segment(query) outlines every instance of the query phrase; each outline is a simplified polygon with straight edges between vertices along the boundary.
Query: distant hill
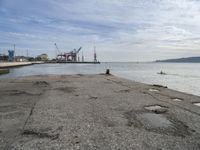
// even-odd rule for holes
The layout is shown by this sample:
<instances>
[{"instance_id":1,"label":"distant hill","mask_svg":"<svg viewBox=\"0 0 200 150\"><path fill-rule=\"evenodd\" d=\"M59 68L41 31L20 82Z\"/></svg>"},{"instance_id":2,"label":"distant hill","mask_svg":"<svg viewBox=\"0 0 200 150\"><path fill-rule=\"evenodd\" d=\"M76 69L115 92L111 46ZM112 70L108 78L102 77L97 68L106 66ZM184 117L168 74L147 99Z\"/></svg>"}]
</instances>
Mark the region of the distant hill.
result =
<instances>
[{"instance_id":1,"label":"distant hill","mask_svg":"<svg viewBox=\"0 0 200 150\"><path fill-rule=\"evenodd\" d=\"M185 58L182 58L174 59L160 60L156 60L156 62L178 62L182 63L180 62L191 63L200 63L200 57L189 57Z\"/></svg>"}]
</instances>

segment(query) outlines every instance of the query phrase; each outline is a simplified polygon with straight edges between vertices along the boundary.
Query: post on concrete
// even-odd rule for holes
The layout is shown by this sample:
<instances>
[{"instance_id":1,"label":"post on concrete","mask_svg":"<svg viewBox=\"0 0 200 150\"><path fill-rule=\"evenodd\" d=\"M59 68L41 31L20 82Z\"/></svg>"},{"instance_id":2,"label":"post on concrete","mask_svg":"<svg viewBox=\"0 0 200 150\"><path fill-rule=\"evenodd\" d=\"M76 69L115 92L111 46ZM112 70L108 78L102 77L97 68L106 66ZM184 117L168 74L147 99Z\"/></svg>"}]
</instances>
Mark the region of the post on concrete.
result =
<instances>
[{"instance_id":1,"label":"post on concrete","mask_svg":"<svg viewBox=\"0 0 200 150\"><path fill-rule=\"evenodd\" d=\"M106 69L106 75L110 75L110 69Z\"/></svg>"}]
</instances>

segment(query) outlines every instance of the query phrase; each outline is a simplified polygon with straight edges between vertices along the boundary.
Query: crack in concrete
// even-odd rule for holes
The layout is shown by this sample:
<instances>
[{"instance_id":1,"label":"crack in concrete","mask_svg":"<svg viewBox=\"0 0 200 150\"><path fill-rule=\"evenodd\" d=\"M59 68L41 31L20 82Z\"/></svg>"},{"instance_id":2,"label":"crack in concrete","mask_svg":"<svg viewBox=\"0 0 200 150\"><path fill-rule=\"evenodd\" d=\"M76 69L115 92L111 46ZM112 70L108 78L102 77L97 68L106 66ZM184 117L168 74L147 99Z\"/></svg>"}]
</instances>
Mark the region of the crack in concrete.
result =
<instances>
[{"instance_id":1,"label":"crack in concrete","mask_svg":"<svg viewBox=\"0 0 200 150\"><path fill-rule=\"evenodd\" d=\"M22 133L22 135L29 135L34 136L40 138L48 138L54 140L59 138L59 134L58 133L56 134L50 134L45 132L41 132L32 130L24 130Z\"/></svg>"}]
</instances>

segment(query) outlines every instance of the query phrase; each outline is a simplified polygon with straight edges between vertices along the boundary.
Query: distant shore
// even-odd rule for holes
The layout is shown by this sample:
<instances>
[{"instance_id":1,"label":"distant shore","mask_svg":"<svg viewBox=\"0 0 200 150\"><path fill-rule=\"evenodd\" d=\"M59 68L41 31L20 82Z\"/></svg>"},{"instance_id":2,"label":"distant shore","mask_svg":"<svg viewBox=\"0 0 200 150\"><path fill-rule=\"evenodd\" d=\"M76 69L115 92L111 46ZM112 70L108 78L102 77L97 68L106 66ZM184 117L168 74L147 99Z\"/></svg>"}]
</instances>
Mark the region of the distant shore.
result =
<instances>
[{"instance_id":1,"label":"distant shore","mask_svg":"<svg viewBox=\"0 0 200 150\"><path fill-rule=\"evenodd\" d=\"M140 149L138 150L149 149L199 149L200 140L200 110L198 105L200 102L200 97L179 92L168 89L159 85L150 85L139 83L109 75L85 75L79 74L77 75L42 75L5 79L0 79L0 123L0 149L13 149L17 150L36 149L78 149L108 149L112 150L117 149Z\"/></svg>"},{"instance_id":2,"label":"distant shore","mask_svg":"<svg viewBox=\"0 0 200 150\"><path fill-rule=\"evenodd\" d=\"M200 63L200 57L189 57L185 58L180 58L174 59L160 60L156 60L156 62L160 62L171 63Z\"/></svg>"}]
</instances>

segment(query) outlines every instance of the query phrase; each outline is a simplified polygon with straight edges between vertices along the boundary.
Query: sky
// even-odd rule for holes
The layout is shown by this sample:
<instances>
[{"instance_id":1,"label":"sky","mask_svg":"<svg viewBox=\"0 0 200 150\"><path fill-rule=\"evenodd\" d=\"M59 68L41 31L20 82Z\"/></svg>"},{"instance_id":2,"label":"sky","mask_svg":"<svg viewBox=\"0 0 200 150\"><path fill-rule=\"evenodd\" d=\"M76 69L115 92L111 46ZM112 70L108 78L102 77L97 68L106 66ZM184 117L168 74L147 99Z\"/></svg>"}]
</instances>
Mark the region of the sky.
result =
<instances>
[{"instance_id":1,"label":"sky","mask_svg":"<svg viewBox=\"0 0 200 150\"><path fill-rule=\"evenodd\" d=\"M100 61L150 61L160 59L176 58L194 56L200 56L200 0L0 0L0 53L7 53L7 49L13 49L13 44L16 44L16 55L25 55L36 56L42 53L47 53L50 58L54 58L57 53L54 44L56 42L61 52L67 52L75 48L83 47L84 58L89 60L93 58L94 45L96 46L97 56Z\"/></svg>"}]
</instances>

